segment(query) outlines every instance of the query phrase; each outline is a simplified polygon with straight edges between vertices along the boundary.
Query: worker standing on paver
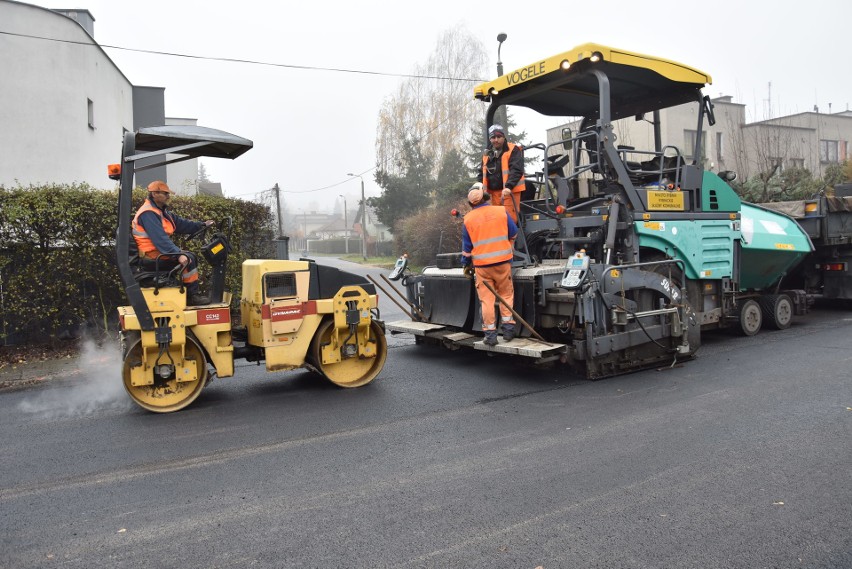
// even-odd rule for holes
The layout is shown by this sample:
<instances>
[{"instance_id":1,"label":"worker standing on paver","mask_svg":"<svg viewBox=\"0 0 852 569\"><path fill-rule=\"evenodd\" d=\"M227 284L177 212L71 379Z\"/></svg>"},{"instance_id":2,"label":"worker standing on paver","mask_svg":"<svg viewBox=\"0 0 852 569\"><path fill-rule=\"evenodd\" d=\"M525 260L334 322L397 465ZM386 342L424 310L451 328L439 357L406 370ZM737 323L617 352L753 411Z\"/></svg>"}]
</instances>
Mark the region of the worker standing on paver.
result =
<instances>
[{"instance_id":1,"label":"worker standing on paver","mask_svg":"<svg viewBox=\"0 0 852 569\"><path fill-rule=\"evenodd\" d=\"M511 275L511 262L513 258L513 242L518 230L515 223L503 207L489 205L489 195L484 191L482 183L475 183L468 192L468 201L473 209L465 215L462 230L462 262L466 274L474 273L476 280L475 286L481 305L482 326L485 334L484 344L491 346L497 345L497 336L495 304L495 296L484 283L489 283L504 302L500 304L503 338L507 341L511 340L515 333L515 322L509 306L514 306L514 291Z\"/></svg>"},{"instance_id":2,"label":"worker standing on paver","mask_svg":"<svg viewBox=\"0 0 852 569\"><path fill-rule=\"evenodd\" d=\"M483 155L482 162L482 167L478 175L478 181L483 183L483 187L490 194L493 205L503 205L513 221L517 224L519 202L526 188L524 173L524 152L522 146L508 141L505 135L505 130L502 125L495 124L488 128L490 147Z\"/></svg>"}]
</instances>

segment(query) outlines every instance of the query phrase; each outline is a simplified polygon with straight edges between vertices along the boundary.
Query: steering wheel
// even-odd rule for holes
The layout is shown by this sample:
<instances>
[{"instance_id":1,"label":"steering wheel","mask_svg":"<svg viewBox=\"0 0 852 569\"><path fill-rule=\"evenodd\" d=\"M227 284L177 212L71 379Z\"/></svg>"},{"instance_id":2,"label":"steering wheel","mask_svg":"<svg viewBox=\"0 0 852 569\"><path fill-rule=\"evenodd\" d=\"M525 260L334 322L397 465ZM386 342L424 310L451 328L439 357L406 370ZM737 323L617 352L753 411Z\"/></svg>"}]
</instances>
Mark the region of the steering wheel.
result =
<instances>
[{"instance_id":1,"label":"steering wheel","mask_svg":"<svg viewBox=\"0 0 852 569\"><path fill-rule=\"evenodd\" d=\"M203 240L205 236L207 231L210 227L205 223L202 228L191 234L187 238L187 242L197 238Z\"/></svg>"},{"instance_id":2,"label":"steering wheel","mask_svg":"<svg viewBox=\"0 0 852 569\"><path fill-rule=\"evenodd\" d=\"M230 240L233 228L233 217L227 216L219 221L217 221L215 226L219 232L225 234L229 241Z\"/></svg>"},{"instance_id":3,"label":"steering wheel","mask_svg":"<svg viewBox=\"0 0 852 569\"><path fill-rule=\"evenodd\" d=\"M206 234L208 227L206 224L204 226L195 232L187 236L186 240L200 239Z\"/></svg>"}]
</instances>

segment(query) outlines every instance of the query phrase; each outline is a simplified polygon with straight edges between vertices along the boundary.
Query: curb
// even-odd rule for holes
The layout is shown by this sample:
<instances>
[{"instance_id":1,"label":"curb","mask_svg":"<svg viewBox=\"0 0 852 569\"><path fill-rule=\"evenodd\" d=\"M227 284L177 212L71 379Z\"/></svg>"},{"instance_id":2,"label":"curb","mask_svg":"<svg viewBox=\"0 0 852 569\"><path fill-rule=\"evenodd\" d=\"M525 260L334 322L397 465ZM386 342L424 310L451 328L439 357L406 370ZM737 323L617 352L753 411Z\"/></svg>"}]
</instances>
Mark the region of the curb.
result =
<instances>
[{"instance_id":1,"label":"curb","mask_svg":"<svg viewBox=\"0 0 852 569\"><path fill-rule=\"evenodd\" d=\"M75 359L69 361L61 360L49 360L26 364L17 365L6 368L0 368L0 392L12 391L22 389L56 380L80 375L83 371L79 366L79 362Z\"/></svg>"}]
</instances>

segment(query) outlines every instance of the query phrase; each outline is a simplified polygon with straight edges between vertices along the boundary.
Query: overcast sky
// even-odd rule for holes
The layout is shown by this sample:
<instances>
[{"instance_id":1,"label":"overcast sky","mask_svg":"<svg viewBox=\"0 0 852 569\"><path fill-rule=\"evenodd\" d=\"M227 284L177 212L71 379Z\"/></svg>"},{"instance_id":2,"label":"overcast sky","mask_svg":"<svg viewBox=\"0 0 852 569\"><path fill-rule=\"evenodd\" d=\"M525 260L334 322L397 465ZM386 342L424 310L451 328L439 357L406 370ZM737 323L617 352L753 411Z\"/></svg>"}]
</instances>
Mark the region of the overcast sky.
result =
<instances>
[{"instance_id":1,"label":"overcast sky","mask_svg":"<svg viewBox=\"0 0 852 569\"><path fill-rule=\"evenodd\" d=\"M133 84L165 87L166 116L196 118L199 125L224 130L255 141L253 150L234 161L207 159L204 164L211 180L222 182L226 195L250 199L278 182L289 211L328 211L343 193L351 210L360 195L360 182L346 173L363 174L368 197L381 191L373 181L375 126L380 107L404 79L392 74L408 74L427 61L443 31L460 25L483 42L491 54L488 80L496 76L497 33L509 34L500 54L506 73L589 41L675 60L710 74L714 83L704 91L711 96L732 95L735 102L746 104L748 121L759 120L772 116L813 110L816 104L822 112L847 110L852 104L852 55L848 41L852 4L849 0L811 0L807 2L675 1L598 0L586 2L454 1L290 1L148 0L134 3L113 0L38 0L31 2L48 8L87 8L95 18L95 38L101 45L201 56L250 60L286 65L376 72L382 75L299 69L137 53L109 48L104 49ZM550 119L531 125L521 124L533 143L545 140L544 128L557 125Z\"/></svg>"}]
</instances>

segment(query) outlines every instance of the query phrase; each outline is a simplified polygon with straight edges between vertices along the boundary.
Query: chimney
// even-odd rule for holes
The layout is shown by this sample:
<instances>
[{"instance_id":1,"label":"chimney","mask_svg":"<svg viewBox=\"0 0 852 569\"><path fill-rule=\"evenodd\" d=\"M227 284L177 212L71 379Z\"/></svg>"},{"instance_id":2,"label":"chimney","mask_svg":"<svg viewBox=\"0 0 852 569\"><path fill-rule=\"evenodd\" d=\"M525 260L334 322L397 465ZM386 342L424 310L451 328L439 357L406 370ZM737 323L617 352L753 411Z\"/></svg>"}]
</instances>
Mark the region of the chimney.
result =
<instances>
[{"instance_id":1,"label":"chimney","mask_svg":"<svg viewBox=\"0 0 852 569\"><path fill-rule=\"evenodd\" d=\"M53 11L74 20L80 24L90 36L94 39L94 25L95 19L89 11L85 9L54 9Z\"/></svg>"}]
</instances>

